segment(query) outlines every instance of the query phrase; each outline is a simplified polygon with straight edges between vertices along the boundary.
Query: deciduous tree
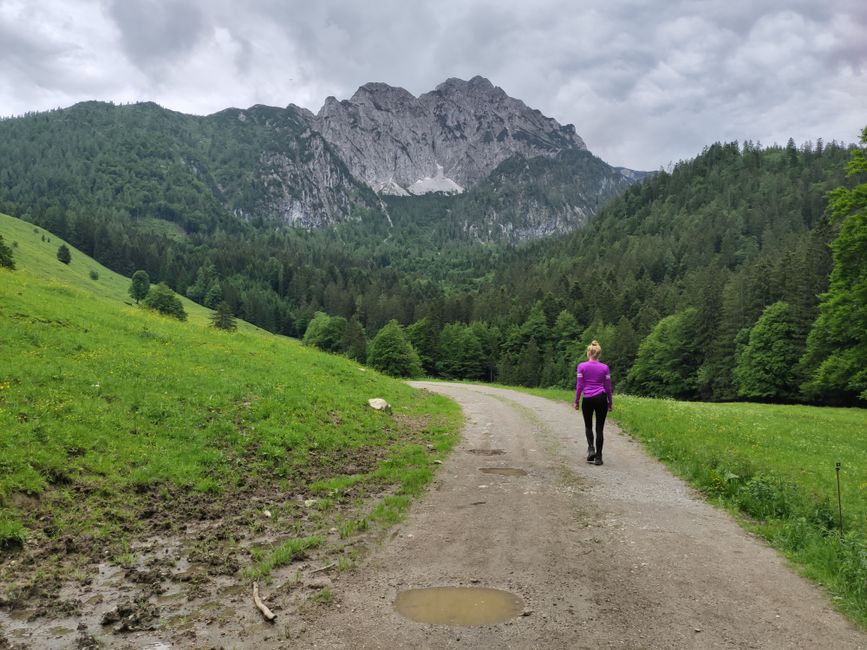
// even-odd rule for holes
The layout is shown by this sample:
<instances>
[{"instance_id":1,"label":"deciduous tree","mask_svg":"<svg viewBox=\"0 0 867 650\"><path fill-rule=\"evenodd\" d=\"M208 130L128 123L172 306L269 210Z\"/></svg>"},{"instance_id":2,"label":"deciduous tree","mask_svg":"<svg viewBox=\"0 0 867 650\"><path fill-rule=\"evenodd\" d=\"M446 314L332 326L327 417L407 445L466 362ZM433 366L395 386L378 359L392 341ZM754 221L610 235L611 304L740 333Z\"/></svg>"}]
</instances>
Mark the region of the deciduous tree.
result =
<instances>
[{"instance_id":1,"label":"deciduous tree","mask_svg":"<svg viewBox=\"0 0 867 650\"><path fill-rule=\"evenodd\" d=\"M145 306L158 312L178 319L185 322L187 315L180 300L170 288L164 282L157 285L151 286L149 291L143 302Z\"/></svg>"},{"instance_id":2,"label":"deciduous tree","mask_svg":"<svg viewBox=\"0 0 867 650\"><path fill-rule=\"evenodd\" d=\"M138 303L147 296L150 286L150 279L148 273L143 270L138 270L132 275L131 284L128 291L129 295Z\"/></svg>"},{"instance_id":3,"label":"deciduous tree","mask_svg":"<svg viewBox=\"0 0 867 650\"><path fill-rule=\"evenodd\" d=\"M375 369L392 376L403 377L412 377L419 376L422 371L418 355L407 339L397 320L391 320L379 331L371 344L368 360L369 365Z\"/></svg>"},{"instance_id":4,"label":"deciduous tree","mask_svg":"<svg viewBox=\"0 0 867 650\"><path fill-rule=\"evenodd\" d=\"M698 364L697 346L698 328L697 312L693 307L662 319L642 342L639 347L635 363L629 371L627 378L629 387L645 395L660 397L687 398L694 397Z\"/></svg>"},{"instance_id":5,"label":"deciduous tree","mask_svg":"<svg viewBox=\"0 0 867 650\"><path fill-rule=\"evenodd\" d=\"M797 396L796 366L802 351L802 346L796 335L797 328L794 311L788 303L777 302L767 308L750 331L747 344L738 355L737 364L733 372L739 396L749 398L773 400L790 400Z\"/></svg>"},{"instance_id":6,"label":"deciduous tree","mask_svg":"<svg viewBox=\"0 0 867 650\"><path fill-rule=\"evenodd\" d=\"M333 317L323 312L317 312L308 325L303 338L303 344L312 345L324 351L336 353L342 351L342 343L347 323L346 319L342 317Z\"/></svg>"},{"instance_id":7,"label":"deciduous tree","mask_svg":"<svg viewBox=\"0 0 867 650\"><path fill-rule=\"evenodd\" d=\"M840 232L832 244L833 264L828 292L822 296L818 317L809 335L803 366L810 371L810 378L803 386L805 393L813 399L849 400L856 398L867 401L867 181L851 187L839 187L829 193L831 217L840 224ZM867 126L862 131L860 141L862 146L853 150L846 175L863 179L867 171Z\"/></svg>"}]
</instances>

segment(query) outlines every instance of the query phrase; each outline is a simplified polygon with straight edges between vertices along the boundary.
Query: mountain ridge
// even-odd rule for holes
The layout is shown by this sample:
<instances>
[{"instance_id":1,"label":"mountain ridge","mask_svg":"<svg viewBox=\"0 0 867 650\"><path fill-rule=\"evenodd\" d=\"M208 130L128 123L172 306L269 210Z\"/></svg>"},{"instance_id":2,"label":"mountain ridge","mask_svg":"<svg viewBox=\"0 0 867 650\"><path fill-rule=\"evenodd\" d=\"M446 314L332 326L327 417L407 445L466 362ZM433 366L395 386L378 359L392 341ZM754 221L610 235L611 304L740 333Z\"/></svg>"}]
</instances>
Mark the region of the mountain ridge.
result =
<instances>
[{"instance_id":1,"label":"mountain ridge","mask_svg":"<svg viewBox=\"0 0 867 650\"><path fill-rule=\"evenodd\" d=\"M420 181L441 177L451 182L448 186L434 185L433 191L461 192L485 178L501 163L517 153L527 158L555 155L565 149L586 150L586 146L573 125L562 125L521 101L511 97L484 77L476 76L467 81L451 77L432 90L416 97L403 88L380 82L364 83L347 101L328 97L311 124L336 148L354 175L380 193L402 195L424 193L428 187L415 185Z\"/></svg>"},{"instance_id":2,"label":"mountain ridge","mask_svg":"<svg viewBox=\"0 0 867 650\"><path fill-rule=\"evenodd\" d=\"M411 196L428 193L471 197L462 203L479 209L464 216L462 230L448 229L460 238L513 241L577 229L602 205L644 174L613 167L594 157L594 165L568 168L578 159L563 152L592 155L572 125L563 125L507 94L482 76L466 81L452 77L418 98L401 88L381 82L364 83L348 100L327 99L317 113L291 104L283 108L258 104L247 108L227 108L207 116L192 116L163 108L152 102L125 105L88 101L63 109L0 120L0 156L3 160L0 199L9 212L21 214L55 204L61 210L122 213L134 219L155 218L179 224L187 233L211 229L235 219L261 225L324 229L360 220L362 214L373 213L387 223L390 219L381 195ZM553 174L547 165L530 164L547 179L522 171L511 160L549 160L564 168ZM500 200L505 189L511 200Z\"/></svg>"}]
</instances>

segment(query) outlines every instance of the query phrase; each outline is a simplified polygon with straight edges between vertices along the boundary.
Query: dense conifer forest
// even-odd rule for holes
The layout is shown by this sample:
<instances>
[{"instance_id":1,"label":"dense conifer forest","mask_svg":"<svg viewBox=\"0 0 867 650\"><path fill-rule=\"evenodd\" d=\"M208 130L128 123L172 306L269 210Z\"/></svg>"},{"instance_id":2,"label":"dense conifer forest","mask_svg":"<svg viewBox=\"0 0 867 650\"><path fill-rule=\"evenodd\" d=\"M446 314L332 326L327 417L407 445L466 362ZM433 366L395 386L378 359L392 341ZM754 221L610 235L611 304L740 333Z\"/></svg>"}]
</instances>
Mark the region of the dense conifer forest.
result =
<instances>
[{"instance_id":1,"label":"dense conifer forest","mask_svg":"<svg viewBox=\"0 0 867 650\"><path fill-rule=\"evenodd\" d=\"M768 393L750 386L749 359L755 359L762 329L772 319L784 321L776 336L789 344L784 357L800 361L832 267L831 242L835 240L841 223L828 218L825 193L846 182L845 171L850 152L838 146L795 146L792 141L785 147L762 148L752 144L714 144L694 159L625 192L585 228L558 240L539 241L504 264L493 280L476 295L475 317L485 311L497 313L505 295L526 311L513 309L506 338L522 342L500 357L503 378L518 383L547 385L565 372L564 350L570 340L584 341L592 337L606 342L606 356L622 388L643 394L693 399L729 400L744 397L784 401L802 399L800 386L811 369L790 366L787 379ZM549 334L531 335L529 325L542 311ZM845 400L847 390L822 397Z\"/></svg>"},{"instance_id":2,"label":"dense conifer forest","mask_svg":"<svg viewBox=\"0 0 867 650\"><path fill-rule=\"evenodd\" d=\"M713 144L696 157L633 185L574 233L517 244L479 236L482 226L496 232L496 225L470 219L495 202L508 202L516 190L507 183L509 168L470 197L437 196L360 202L349 221L326 229L302 230L264 219L241 218L214 199L214 192L191 165L178 166L177 156L164 154L186 143L188 161L210 141L210 156L224 161L218 178L233 189L235 213L249 211L256 202L243 182L246 160L261 143L226 151L212 149L221 125L197 126L143 107L139 119L164 120L164 141L150 141L151 151L129 151L144 145L119 124L89 143L52 121L47 132L40 116L0 121L4 135L0 171L0 210L45 227L111 268L129 276L138 270L211 308L225 302L233 314L271 331L301 338L315 322L307 342L364 361L371 341L392 319L401 326L426 375L537 386L574 386L574 366L589 338L599 339L619 390L685 399L852 402L865 399L863 340L840 331L839 316L819 311L827 290L863 290L864 251L837 243L840 236L863 237L863 209L839 196L835 210L828 210L828 191L853 192L864 181L863 150L830 143L762 147L752 142ZM521 167L525 187L538 186L536 200L553 204L560 200L557 182L563 169L551 162ZM820 371L829 356L821 351L825 339L854 353ZM102 116L101 107L83 106L84 116Z\"/></svg>"}]
</instances>

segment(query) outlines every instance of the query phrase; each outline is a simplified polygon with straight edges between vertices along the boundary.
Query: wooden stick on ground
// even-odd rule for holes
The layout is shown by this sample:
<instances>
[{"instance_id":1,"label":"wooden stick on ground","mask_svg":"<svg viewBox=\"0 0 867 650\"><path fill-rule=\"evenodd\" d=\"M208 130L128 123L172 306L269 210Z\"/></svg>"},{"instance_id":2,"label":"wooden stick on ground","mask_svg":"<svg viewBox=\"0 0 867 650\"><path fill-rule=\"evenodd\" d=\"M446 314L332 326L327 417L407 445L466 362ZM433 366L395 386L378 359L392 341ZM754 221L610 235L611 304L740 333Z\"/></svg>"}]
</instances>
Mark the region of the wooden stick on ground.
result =
<instances>
[{"instance_id":1,"label":"wooden stick on ground","mask_svg":"<svg viewBox=\"0 0 867 650\"><path fill-rule=\"evenodd\" d=\"M275 619L276 615L264 604L259 595L258 590L258 586L255 581L253 584L253 596L254 602L256 606L260 611L267 621L272 621Z\"/></svg>"},{"instance_id":2,"label":"wooden stick on ground","mask_svg":"<svg viewBox=\"0 0 867 650\"><path fill-rule=\"evenodd\" d=\"M328 565L310 571L311 575L313 573L324 571L334 567L337 566L337 562L335 562Z\"/></svg>"}]
</instances>

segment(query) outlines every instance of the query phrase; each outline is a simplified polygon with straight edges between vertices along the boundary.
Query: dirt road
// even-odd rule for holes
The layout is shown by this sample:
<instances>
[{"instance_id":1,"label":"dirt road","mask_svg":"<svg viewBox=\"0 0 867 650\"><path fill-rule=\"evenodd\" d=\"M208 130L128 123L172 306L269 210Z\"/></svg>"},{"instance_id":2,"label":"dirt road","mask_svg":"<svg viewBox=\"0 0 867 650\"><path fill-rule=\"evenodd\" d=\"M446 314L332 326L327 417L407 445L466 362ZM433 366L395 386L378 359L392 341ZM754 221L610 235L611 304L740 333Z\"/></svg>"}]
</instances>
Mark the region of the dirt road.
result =
<instances>
[{"instance_id":1,"label":"dirt road","mask_svg":"<svg viewBox=\"0 0 867 650\"><path fill-rule=\"evenodd\" d=\"M867 648L867 637L830 608L828 597L801 578L776 553L738 527L728 515L705 504L611 424L606 426L605 466L587 465L579 417L568 405L491 387L416 383L458 400L468 418L463 440L443 466L434 485L385 545L372 553L358 572L341 578L335 587L336 601L323 617L293 641L294 647L357 648ZM400 591L443 586L496 588L520 597L520 615L501 624L467 627L417 623L396 613L393 604ZM483 468L511 468L528 472L523 477L482 473Z\"/></svg>"}]
</instances>

